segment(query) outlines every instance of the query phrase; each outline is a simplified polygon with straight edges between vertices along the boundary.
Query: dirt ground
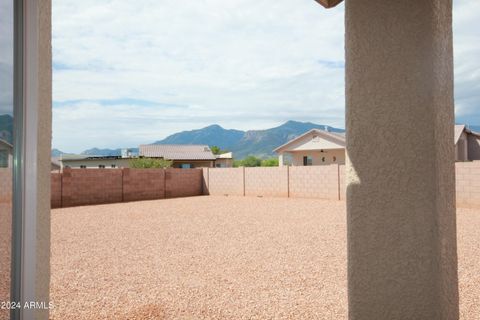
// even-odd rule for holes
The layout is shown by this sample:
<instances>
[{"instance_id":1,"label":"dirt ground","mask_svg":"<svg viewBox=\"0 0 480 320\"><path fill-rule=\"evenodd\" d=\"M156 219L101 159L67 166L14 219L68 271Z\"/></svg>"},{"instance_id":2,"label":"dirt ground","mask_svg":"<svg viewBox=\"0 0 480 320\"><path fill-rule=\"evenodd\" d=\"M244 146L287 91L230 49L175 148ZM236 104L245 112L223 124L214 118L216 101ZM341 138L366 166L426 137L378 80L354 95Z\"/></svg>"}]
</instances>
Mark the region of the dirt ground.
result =
<instances>
[{"instance_id":1,"label":"dirt ground","mask_svg":"<svg viewBox=\"0 0 480 320\"><path fill-rule=\"evenodd\" d=\"M345 203L303 199L281 199L226 197L194 197L188 198L81 207L52 210L51 298L55 306L51 313L51 319L311 319L347 319L346 236ZM460 304L462 320L480 319L480 210L458 209L459 270L461 298Z\"/></svg>"}]
</instances>

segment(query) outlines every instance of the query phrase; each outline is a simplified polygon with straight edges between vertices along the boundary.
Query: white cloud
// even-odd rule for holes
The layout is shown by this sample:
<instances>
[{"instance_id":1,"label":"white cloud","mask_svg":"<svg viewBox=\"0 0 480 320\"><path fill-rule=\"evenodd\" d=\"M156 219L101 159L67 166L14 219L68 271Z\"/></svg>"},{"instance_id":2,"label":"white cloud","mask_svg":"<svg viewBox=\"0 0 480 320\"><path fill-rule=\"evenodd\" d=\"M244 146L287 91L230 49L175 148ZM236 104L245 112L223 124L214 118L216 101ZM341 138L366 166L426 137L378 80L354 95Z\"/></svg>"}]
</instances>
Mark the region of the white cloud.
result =
<instances>
[{"instance_id":1,"label":"white cloud","mask_svg":"<svg viewBox=\"0 0 480 320\"><path fill-rule=\"evenodd\" d=\"M214 123L230 128L247 129L271 127L290 119L311 121L344 127L344 13L343 4L332 10L325 10L313 0L197 0L193 1L163 0L105 0L53 0L54 100L61 105L54 107L54 146L67 151L80 151L91 146L106 147L133 146L158 140L175 131L197 128ZM458 115L469 114L478 103L479 38L477 21L480 16L479 3L474 1L456 0L455 5L455 51ZM151 101L148 106L134 101ZM164 105L179 105L185 107L173 108Z\"/></svg>"},{"instance_id":2,"label":"white cloud","mask_svg":"<svg viewBox=\"0 0 480 320\"><path fill-rule=\"evenodd\" d=\"M54 108L54 146L70 151L78 151L89 146L123 146L151 142L179 130L191 129L214 123L241 129L264 128L291 119L319 121L343 127L343 69L337 66L344 61L343 42L343 7L328 12L311 0L271 0L135 1L82 1L56 0L53 5L54 101L59 102L73 100L88 100L92 102L64 104ZM124 98L154 101L160 104L181 104L189 107L172 109L134 105L102 105L91 101ZM312 118L312 109L319 115Z\"/></svg>"},{"instance_id":3,"label":"white cloud","mask_svg":"<svg viewBox=\"0 0 480 320\"><path fill-rule=\"evenodd\" d=\"M0 110L0 114L11 114L13 111L13 2L7 1L0 1L0 57Z\"/></svg>"},{"instance_id":4,"label":"white cloud","mask_svg":"<svg viewBox=\"0 0 480 320\"><path fill-rule=\"evenodd\" d=\"M455 85L456 119L458 123L476 124L480 125L480 21L480 1L473 1L463 0L454 2L453 20L455 69Z\"/></svg>"}]
</instances>

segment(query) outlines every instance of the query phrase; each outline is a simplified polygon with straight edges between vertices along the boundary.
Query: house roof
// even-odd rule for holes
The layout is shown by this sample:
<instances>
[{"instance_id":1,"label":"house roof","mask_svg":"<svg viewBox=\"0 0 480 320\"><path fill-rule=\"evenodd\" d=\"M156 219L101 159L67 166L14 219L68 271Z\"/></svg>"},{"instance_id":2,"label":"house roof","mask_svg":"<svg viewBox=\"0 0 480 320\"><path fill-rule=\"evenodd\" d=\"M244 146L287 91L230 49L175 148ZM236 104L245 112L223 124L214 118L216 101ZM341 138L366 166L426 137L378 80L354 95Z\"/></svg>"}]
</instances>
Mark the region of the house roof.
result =
<instances>
[{"instance_id":1,"label":"house roof","mask_svg":"<svg viewBox=\"0 0 480 320\"><path fill-rule=\"evenodd\" d=\"M184 145L162 144L154 144L152 145L140 145L139 150L139 155L144 157L161 158L172 160L214 160L217 158L215 156L207 145Z\"/></svg>"},{"instance_id":2,"label":"house roof","mask_svg":"<svg viewBox=\"0 0 480 320\"><path fill-rule=\"evenodd\" d=\"M315 0L319 3L326 8L331 8L337 5L343 1L344 0Z\"/></svg>"},{"instance_id":3,"label":"house roof","mask_svg":"<svg viewBox=\"0 0 480 320\"><path fill-rule=\"evenodd\" d=\"M93 160L112 159L130 159L128 158L124 158L121 156L105 156L85 155L65 154L58 159L58 160L63 162L74 161L82 160L83 161Z\"/></svg>"},{"instance_id":4,"label":"house roof","mask_svg":"<svg viewBox=\"0 0 480 320\"><path fill-rule=\"evenodd\" d=\"M343 146L345 146L346 141L345 138L345 133L337 133L329 132L324 130L316 129L312 129L280 146L273 150L275 152L279 152L280 150L285 148L304 138L306 136L313 133L329 138L333 140L339 144Z\"/></svg>"},{"instance_id":5,"label":"house roof","mask_svg":"<svg viewBox=\"0 0 480 320\"><path fill-rule=\"evenodd\" d=\"M455 145L457 144L463 132L465 132L468 134L470 134L476 136L480 138L480 133L473 131L466 126L467 125L461 124L463 125L455 125L454 136L454 141Z\"/></svg>"},{"instance_id":6,"label":"house roof","mask_svg":"<svg viewBox=\"0 0 480 320\"><path fill-rule=\"evenodd\" d=\"M9 143L6 141L2 139L0 139L0 145L3 145L11 149L13 149L13 146Z\"/></svg>"}]
</instances>

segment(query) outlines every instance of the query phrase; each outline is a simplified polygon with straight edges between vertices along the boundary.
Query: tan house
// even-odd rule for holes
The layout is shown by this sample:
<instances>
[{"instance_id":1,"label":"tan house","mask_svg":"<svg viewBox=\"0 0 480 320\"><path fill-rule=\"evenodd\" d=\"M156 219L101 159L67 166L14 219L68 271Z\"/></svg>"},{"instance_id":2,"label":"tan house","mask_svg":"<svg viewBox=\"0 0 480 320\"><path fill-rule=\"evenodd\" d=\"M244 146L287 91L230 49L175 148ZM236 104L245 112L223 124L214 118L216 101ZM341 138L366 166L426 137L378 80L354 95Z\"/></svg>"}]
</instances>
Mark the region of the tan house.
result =
<instances>
[{"instance_id":1,"label":"tan house","mask_svg":"<svg viewBox=\"0 0 480 320\"><path fill-rule=\"evenodd\" d=\"M12 168L13 164L13 146L9 143L4 140L0 139L0 168Z\"/></svg>"},{"instance_id":2,"label":"tan house","mask_svg":"<svg viewBox=\"0 0 480 320\"><path fill-rule=\"evenodd\" d=\"M455 141L456 151L455 155L458 162L469 161L480 160L480 133L475 132L471 130L465 125L455 125Z\"/></svg>"},{"instance_id":3,"label":"tan house","mask_svg":"<svg viewBox=\"0 0 480 320\"><path fill-rule=\"evenodd\" d=\"M218 168L228 168L233 167L233 154L232 152L228 152L228 153L221 154L219 155L215 155L216 158L215 163L215 167Z\"/></svg>"},{"instance_id":4,"label":"tan house","mask_svg":"<svg viewBox=\"0 0 480 320\"><path fill-rule=\"evenodd\" d=\"M345 135L317 129L313 129L290 141L274 150L279 156L279 165L308 166L312 165L345 164ZM480 160L480 134L470 130L466 125L455 125L455 134L454 138L456 159L457 162Z\"/></svg>"},{"instance_id":5,"label":"tan house","mask_svg":"<svg viewBox=\"0 0 480 320\"><path fill-rule=\"evenodd\" d=\"M142 157L167 159L173 161L172 166L176 168L188 168L211 167L229 167L233 166L233 155L229 153L222 155L214 155L211 150L207 145L187 145L154 144L150 145L141 145L139 148L139 156Z\"/></svg>"},{"instance_id":6,"label":"tan house","mask_svg":"<svg viewBox=\"0 0 480 320\"><path fill-rule=\"evenodd\" d=\"M300 166L322 165L335 164L345 164L345 135L341 133L335 133L317 129L313 129L291 140L285 144L273 150L279 155L279 166L287 165Z\"/></svg>"}]
</instances>

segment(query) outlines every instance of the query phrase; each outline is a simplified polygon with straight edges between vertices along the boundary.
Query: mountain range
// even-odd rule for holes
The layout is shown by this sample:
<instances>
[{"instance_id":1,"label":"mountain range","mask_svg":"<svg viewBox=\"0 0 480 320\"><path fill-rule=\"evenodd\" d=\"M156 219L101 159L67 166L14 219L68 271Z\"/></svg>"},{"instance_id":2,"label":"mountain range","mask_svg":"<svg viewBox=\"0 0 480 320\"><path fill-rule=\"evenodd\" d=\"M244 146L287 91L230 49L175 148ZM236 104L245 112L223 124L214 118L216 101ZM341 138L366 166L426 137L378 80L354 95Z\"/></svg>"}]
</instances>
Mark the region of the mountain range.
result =
<instances>
[{"instance_id":1,"label":"mountain range","mask_svg":"<svg viewBox=\"0 0 480 320\"><path fill-rule=\"evenodd\" d=\"M235 159L242 159L249 155L253 155L261 158L265 158L273 156L273 150L277 147L298 136L314 128L325 130L326 129L331 132L343 132L345 130L333 127L306 122L289 121L279 126L263 130L251 130L245 131L230 129L225 129L218 125L211 125L201 129L180 132L171 135L162 140L154 142L154 144L202 144L212 146L217 146L224 150L233 152ZM86 155L109 156L119 156L121 153L121 149L103 149L93 148L80 153ZM52 157L58 157L62 154L67 154L57 149L52 149ZM131 149L138 152L138 148L129 148Z\"/></svg>"},{"instance_id":2,"label":"mountain range","mask_svg":"<svg viewBox=\"0 0 480 320\"><path fill-rule=\"evenodd\" d=\"M218 125L212 125L199 130L185 131L174 134L162 140L156 142L153 144L198 144L215 145L224 150L233 151L235 159L242 159L247 156L252 155L263 158L273 156L273 150L277 147L298 136L314 128L322 129L326 129L331 132L344 132L344 130L328 126L306 122L288 121L280 126L263 130L251 130L247 131L233 130L227 130Z\"/></svg>"},{"instance_id":3,"label":"mountain range","mask_svg":"<svg viewBox=\"0 0 480 320\"><path fill-rule=\"evenodd\" d=\"M214 124L201 129L179 132L171 135L162 140L154 142L154 144L203 144L211 146L217 146L224 150L233 151L235 159L242 159L249 155L265 158L273 156L273 150L277 147L298 136L314 128L341 133L345 131L343 129L307 122L289 121L279 126L263 130L251 130L245 131L230 129L225 129L218 125ZM81 154L87 155L108 156L117 156L121 155L121 149L103 149L94 148L83 151ZM52 149L52 156L57 157L64 153L57 149ZM480 133L480 126L469 126L469 128ZM133 152L138 152L138 148L131 148Z\"/></svg>"}]
</instances>

